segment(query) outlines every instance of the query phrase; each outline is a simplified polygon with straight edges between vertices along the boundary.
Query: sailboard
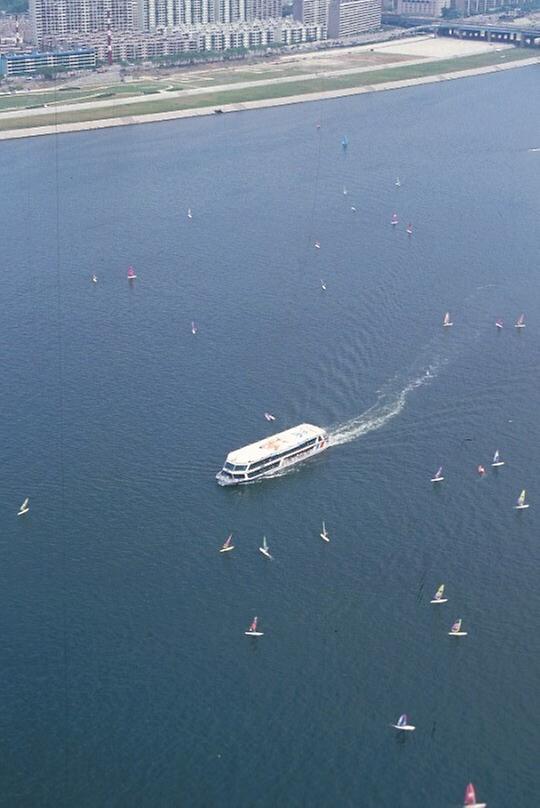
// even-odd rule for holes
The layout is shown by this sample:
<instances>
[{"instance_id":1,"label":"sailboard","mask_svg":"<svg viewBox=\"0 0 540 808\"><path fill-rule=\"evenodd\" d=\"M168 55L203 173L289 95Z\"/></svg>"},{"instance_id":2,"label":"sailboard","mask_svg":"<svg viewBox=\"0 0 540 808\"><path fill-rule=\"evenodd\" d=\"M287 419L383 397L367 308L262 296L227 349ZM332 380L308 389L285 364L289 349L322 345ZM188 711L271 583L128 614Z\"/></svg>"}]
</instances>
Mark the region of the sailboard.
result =
<instances>
[{"instance_id":1,"label":"sailboard","mask_svg":"<svg viewBox=\"0 0 540 808\"><path fill-rule=\"evenodd\" d=\"M464 808L487 808L487 803L478 803L476 797L475 789L473 784L469 783L466 788L465 792L464 801Z\"/></svg>"},{"instance_id":2,"label":"sailboard","mask_svg":"<svg viewBox=\"0 0 540 808\"><path fill-rule=\"evenodd\" d=\"M258 617L255 616L248 630L244 632L246 636L251 636L258 637L263 636L263 632L257 630L258 621Z\"/></svg>"},{"instance_id":3,"label":"sailboard","mask_svg":"<svg viewBox=\"0 0 540 808\"><path fill-rule=\"evenodd\" d=\"M520 329L525 328L525 315L521 314L515 324L515 328Z\"/></svg>"},{"instance_id":4,"label":"sailboard","mask_svg":"<svg viewBox=\"0 0 540 808\"><path fill-rule=\"evenodd\" d=\"M21 505L17 515L20 516L25 514L29 512L29 498L27 497Z\"/></svg>"},{"instance_id":5,"label":"sailboard","mask_svg":"<svg viewBox=\"0 0 540 808\"><path fill-rule=\"evenodd\" d=\"M495 323L496 327L496 328L501 330L504 328L504 324L503 320L499 318L500 319L497 319Z\"/></svg>"},{"instance_id":6,"label":"sailboard","mask_svg":"<svg viewBox=\"0 0 540 808\"><path fill-rule=\"evenodd\" d=\"M194 335L196 335L198 331L198 328L195 322L193 321L192 320L191 327L191 333Z\"/></svg>"},{"instance_id":7,"label":"sailboard","mask_svg":"<svg viewBox=\"0 0 540 808\"><path fill-rule=\"evenodd\" d=\"M456 620L452 626L450 631L448 632L449 636L467 636L468 632L466 632L461 630L462 626L462 618Z\"/></svg>"},{"instance_id":8,"label":"sailboard","mask_svg":"<svg viewBox=\"0 0 540 808\"><path fill-rule=\"evenodd\" d=\"M451 321L450 314L449 312L446 312L443 319L443 325L444 327L448 327L453 326L453 322Z\"/></svg>"},{"instance_id":9,"label":"sailboard","mask_svg":"<svg viewBox=\"0 0 540 808\"><path fill-rule=\"evenodd\" d=\"M263 536L263 544L259 549L261 553L271 560L273 559L272 555L270 554L266 536Z\"/></svg>"},{"instance_id":10,"label":"sailboard","mask_svg":"<svg viewBox=\"0 0 540 808\"><path fill-rule=\"evenodd\" d=\"M324 541L329 542L330 538L325 525L325 523L323 520L322 525L322 531L319 535Z\"/></svg>"},{"instance_id":11,"label":"sailboard","mask_svg":"<svg viewBox=\"0 0 540 808\"><path fill-rule=\"evenodd\" d=\"M132 266L129 266L127 272L127 279L131 281L137 278L136 272Z\"/></svg>"},{"instance_id":12,"label":"sailboard","mask_svg":"<svg viewBox=\"0 0 540 808\"><path fill-rule=\"evenodd\" d=\"M529 504L527 503L526 502L526 491L527 490L523 489L518 497L516 505L513 507L516 509L525 509L529 508Z\"/></svg>"},{"instance_id":13,"label":"sailboard","mask_svg":"<svg viewBox=\"0 0 540 808\"><path fill-rule=\"evenodd\" d=\"M435 474L431 479L430 481L433 483L439 482L444 480L444 476L442 475L443 467L439 467L439 468Z\"/></svg>"},{"instance_id":14,"label":"sailboard","mask_svg":"<svg viewBox=\"0 0 540 808\"><path fill-rule=\"evenodd\" d=\"M398 730L409 731L413 731L417 728L415 726L408 723L408 719L406 714L402 714L398 719L397 723L390 725L394 728Z\"/></svg>"},{"instance_id":15,"label":"sailboard","mask_svg":"<svg viewBox=\"0 0 540 808\"><path fill-rule=\"evenodd\" d=\"M229 535L224 543L220 549L220 553L228 552L233 550L235 549L233 544L232 543L232 534L229 534Z\"/></svg>"},{"instance_id":16,"label":"sailboard","mask_svg":"<svg viewBox=\"0 0 540 808\"><path fill-rule=\"evenodd\" d=\"M276 420L276 417L272 414L268 412L265 412L264 415L265 419L270 422L272 422Z\"/></svg>"},{"instance_id":17,"label":"sailboard","mask_svg":"<svg viewBox=\"0 0 540 808\"><path fill-rule=\"evenodd\" d=\"M441 584L437 590L433 598L430 602L432 604L442 604L448 602L448 599L443 597L444 595L445 585Z\"/></svg>"},{"instance_id":18,"label":"sailboard","mask_svg":"<svg viewBox=\"0 0 540 808\"><path fill-rule=\"evenodd\" d=\"M500 453L498 449L497 449L494 454L492 463L491 464L492 467L499 467L505 465L505 463L500 457Z\"/></svg>"},{"instance_id":19,"label":"sailboard","mask_svg":"<svg viewBox=\"0 0 540 808\"><path fill-rule=\"evenodd\" d=\"M397 214L395 211L392 216L391 223L394 227L395 226L399 223L399 219Z\"/></svg>"}]
</instances>

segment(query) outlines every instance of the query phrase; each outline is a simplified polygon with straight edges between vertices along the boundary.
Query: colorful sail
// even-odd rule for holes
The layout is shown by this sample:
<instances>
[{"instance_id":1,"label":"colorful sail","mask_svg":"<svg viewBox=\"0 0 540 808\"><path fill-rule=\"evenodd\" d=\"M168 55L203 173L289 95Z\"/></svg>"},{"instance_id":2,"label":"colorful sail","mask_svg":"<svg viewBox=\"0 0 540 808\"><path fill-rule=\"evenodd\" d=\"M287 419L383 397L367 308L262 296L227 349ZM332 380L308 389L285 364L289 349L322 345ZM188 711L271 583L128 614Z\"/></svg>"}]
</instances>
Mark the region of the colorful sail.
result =
<instances>
[{"instance_id":1,"label":"colorful sail","mask_svg":"<svg viewBox=\"0 0 540 808\"><path fill-rule=\"evenodd\" d=\"M258 618L259 617L255 616L249 628L250 633L251 632L256 632L257 630L257 626Z\"/></svg>"},{"instance_id":2,"label":"colorful sail","mask_svg":"<svg viewBox=\"0 0 540 808\"><path fill-rule=\"evenodd\" d=\"M134 279L136 278L136 274L134 268L131 266L129 266L127 271L127 275L128 279Z\"/></svg>"},{"instance_id":3,"label":"colorful sail","mask_svg":"<svg viewBox=\"0 0 540 808\"><path fill-rule=\"evenodd\" d=\"M223 545L223 549L226 549L230 547L231 546L232 538L232 534L229 534L228 538L226 540Z\"/></svg>"},{"instance_id":4,"label":"colorful sail","mask_svg":"<svg viewBox=\"0 0 540 808\"><path fill-rule=\"evenodd\" d=\"M443 583L437 590L434 599L437 600L441 600L444 594L445 586Z\"/></svg>"},{"instance_id":5,"label":"colorful sail","mask_svg":"<svg viewBox=\"0 0 540 808\"><path fill-rule=\"evenodd\" d=\"M464 802L464 806L471 806L476 805L476 796L474 787L472 783L469 783L466 788L465 793Z\"/></svg>"},{"instance_id":6,"label":"colorful sail","mask_svg":"<svg viewBox=\"0 0 540 808\"><path fill-rule=\"evenodd\" d=\"M451 631L453 633L457 633L461 631L462 619L457 619L452 626Z\"/></svg>"}]
</instances>

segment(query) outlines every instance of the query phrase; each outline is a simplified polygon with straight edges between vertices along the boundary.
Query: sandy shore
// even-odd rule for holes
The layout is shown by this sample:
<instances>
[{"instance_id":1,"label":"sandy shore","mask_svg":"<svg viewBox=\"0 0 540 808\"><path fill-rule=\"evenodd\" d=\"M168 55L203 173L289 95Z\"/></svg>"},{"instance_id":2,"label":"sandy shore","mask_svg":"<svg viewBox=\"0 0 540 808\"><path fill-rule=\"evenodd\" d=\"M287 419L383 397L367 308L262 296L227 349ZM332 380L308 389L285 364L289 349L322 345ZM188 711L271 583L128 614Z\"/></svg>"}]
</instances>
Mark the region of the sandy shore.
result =
<instances>
[{"instance_id":1,"label":"sandy shore","mask_svg":"<svg viewBox=\"0 0 540 808\"><path fill-rule=\"evenodd\" d=\"M522 67L540 64L540 56L534 56L528 59L446 73L369 85L361 87L310 93L286 97L264 99L232 104L226 104L219 106L223 113L228 113L343 97L397 89L486 74ZM214 115L214 109L209 107L154 113L108 119L60 124L53 126L36 126L30 128L0 131L0 140L5 140L100 129L210 115Z\"/></svg>"}]
</instances>

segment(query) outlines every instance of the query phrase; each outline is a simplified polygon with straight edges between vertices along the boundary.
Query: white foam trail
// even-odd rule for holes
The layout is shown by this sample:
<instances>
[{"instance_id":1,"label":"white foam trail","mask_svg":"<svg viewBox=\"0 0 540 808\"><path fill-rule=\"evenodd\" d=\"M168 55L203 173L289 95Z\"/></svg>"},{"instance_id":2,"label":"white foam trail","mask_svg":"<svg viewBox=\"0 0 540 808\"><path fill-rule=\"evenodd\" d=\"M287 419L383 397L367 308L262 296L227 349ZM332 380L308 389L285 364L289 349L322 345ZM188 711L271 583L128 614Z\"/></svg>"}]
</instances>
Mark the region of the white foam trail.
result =
<instances>
[{"instance_id":1,"label":"white foam trail","mask_svg":"<svg viewBox=\"0 0 540 808\"><path fill-rule=\"evenodd\" d=\"M400 414L405 406L409 394L414 390L435 378L440 368L448 360L437 360L402 386L395 390L396 384L389 384L390 389L380 392L377 402L358 416L329 430L330 445L340 445L356 439L383 426L391 419Z\"/></svg>"}]
</instances>

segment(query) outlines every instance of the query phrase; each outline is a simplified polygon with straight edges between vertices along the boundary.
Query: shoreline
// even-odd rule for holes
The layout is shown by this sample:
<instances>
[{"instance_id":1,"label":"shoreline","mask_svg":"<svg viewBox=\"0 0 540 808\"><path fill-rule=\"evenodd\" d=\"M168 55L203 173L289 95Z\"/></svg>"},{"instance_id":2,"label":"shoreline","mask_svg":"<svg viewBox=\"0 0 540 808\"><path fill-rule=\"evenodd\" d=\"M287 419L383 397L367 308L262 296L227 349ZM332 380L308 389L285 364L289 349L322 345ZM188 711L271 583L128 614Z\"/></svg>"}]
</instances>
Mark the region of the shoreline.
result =
<instances>
[{"instance_id":1,"label":"shoreline","mask_svg":"<svg viewBox=\"0 0 540 808\"><path fill-rule=\"evenodd\" d=\"M500 72L521 67L527 67L540 64L540 55L529 58L453 71L414 78L409 78L350 88L321 91L294 95L218 105L223 114L337 98L391 90ZM203 107L151 113L113 118L39 126L0 131L0 140L10 140L112 128L116 127L168 121L194 117L214 115L216 106L210 105Z\"/></svg>"}]
</instances>

